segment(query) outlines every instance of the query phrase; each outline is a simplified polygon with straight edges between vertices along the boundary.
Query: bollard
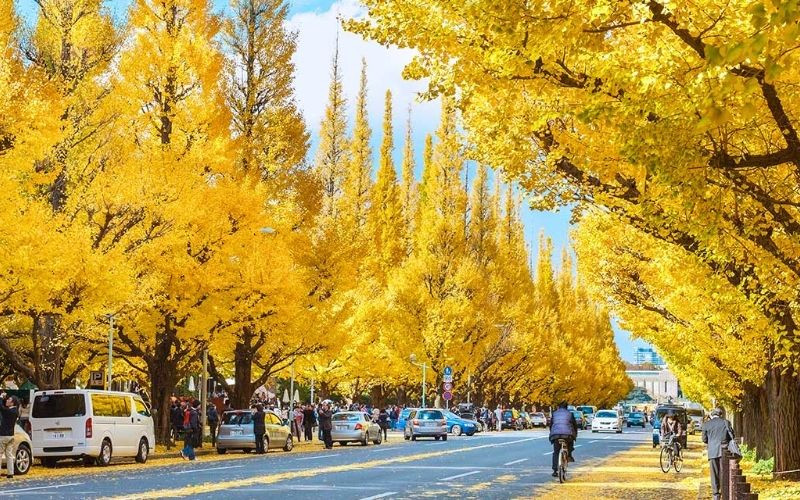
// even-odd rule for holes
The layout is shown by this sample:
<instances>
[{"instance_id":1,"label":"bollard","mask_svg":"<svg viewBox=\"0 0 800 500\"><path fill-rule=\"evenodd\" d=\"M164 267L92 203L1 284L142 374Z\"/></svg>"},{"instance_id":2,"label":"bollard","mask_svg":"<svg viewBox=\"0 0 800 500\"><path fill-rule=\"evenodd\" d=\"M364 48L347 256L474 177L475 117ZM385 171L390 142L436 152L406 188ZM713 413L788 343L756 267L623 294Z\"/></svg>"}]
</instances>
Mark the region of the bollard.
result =
<instances>
[{"instance_id":1,"label":"bollard","mask_svg":"<svg viewBox=\"0 0 800 500\"><path fill-rule=\"evenodd\" d=\"M722 500L730 500L729 489L728 477L729 459L728 451L725 449L722 450L722 455L719 462L720 466L719 481L719 486Z\"/></svg>"},{"instance_id":2,"label":"bollard","mask_svg":"<svg viewBox=\"0 0 800 500\"><path fill-rule=\"evenodd\" d=\"M737 498L743 500L749 500L751 491L751 485L746 482L746 478L743 477L741 482L737 486Z\"/></svg>"},{"instance_id":3,"label":"bollard","mask_svg":"<svg viewBox=\"0 0 800 500\"><path fill-rule=\"evenodd\" d=\"M749 491L749 486L746 482L746 477L742 475L738 474L733 476L734 480L732 487L732 499L739 500L743 498L742 491L744 485L747 485Z\"/></svg>"},{"instance_id":4,"label":"bollard","mask_svg":"<svg viewBox=\"0 0 800 500\"><path fill-rule=\"evenodd\" d=\"M738 478L742 476L737 473L738 465L735 460L736 459L729 458L728 465L728 500L736 500L736 486L738 482Z\"/></svg>"}]
</instances>

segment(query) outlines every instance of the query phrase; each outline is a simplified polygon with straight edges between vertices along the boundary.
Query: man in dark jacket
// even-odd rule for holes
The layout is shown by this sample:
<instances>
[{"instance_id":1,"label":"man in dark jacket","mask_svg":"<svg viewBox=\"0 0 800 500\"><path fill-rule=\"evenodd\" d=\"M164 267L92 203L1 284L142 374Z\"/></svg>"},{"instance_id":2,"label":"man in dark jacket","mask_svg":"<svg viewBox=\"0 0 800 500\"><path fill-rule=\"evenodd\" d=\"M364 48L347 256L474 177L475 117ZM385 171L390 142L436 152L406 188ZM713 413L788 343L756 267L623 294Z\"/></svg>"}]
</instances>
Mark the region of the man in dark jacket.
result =
<instances>
[{"instance_id":1,"label":"man in dark jacket","mask_svg":"<svg viewBox=\"0 0 800 500\"><path fill-rule=\"evenodd\" d=\"M304 435L306 441L312 441L313 428L316 424L316 419L314 413L314 409L310 403L306 405L303 411L303 417Z\"/></svg>"},{"instance_id":2,"label":"man in dark jacket","mask_svg":"<svg viewBox=\"0 0 800 500\"><path fill-rule=\"evenodd\" d=\"M5 456L7 467L7 478L12 479L14 474L15 446L14 439L17 420L19 416L19 402L16 396L8 396L4 393L0 395L0 454Z\"/></svg>"},{"instance_id":3,"label":"man in dark jacket","mask_svg":"<svg viewBox=\"0 0 800 500\"><path fill-rule=\"evenodd\" d=\"M265 454L264 440L264 436L266 432L265 425L265 413L261 404L256 404L256 410L252 416L253 422L253 426L255 437L255 449L257 454Z\"/></svg>"},{"instance_id":4,"label":"man in dark jacket","mask_svg":"<svg viewBox=\"0 0 800 500\"><path fill-rule=\"evenodd\" d=\"M177 443L183 428L184 410L186 409L181 407L181 401L175 400L171 406L170 415L172 444Z\"/></svg>"},{"instance_id":5,"label":"man in dark jacket","mask_svg":"<svg viewBox=\"0 0 800 500\"><path fill-rule=\"evenodd\" d=\"M319 424L322 431L323 439L326 449L331 449L333 445L331 432L332 428L332 415L333 415L328 402L323 402L322 408L319 412Z\"/></svg>"},{"instance_id":6,"label":"man in dark jacket","mask_svg":"<svg viewBox=\"0 0 800 500\"><path fill-rule=\"evenodd\" d=\"M710 480L713 500L719 500L721 495L720 490L720 464L723 450L729 441L735 437L730 423L724 418L722 409L717 408L711 411L711 418L702 425L702 441L708 445L708 457L710 469Z\"/></svg>"},{"instance_id":7,"label":"man in dark jacket","mask_svg":"<svg viewBox=\"0 0 800 500\"><path fill-rule=\"evenodd\" d=\"M577 437L578 426L573 413L567 409L567 402L561 402L558 409L552 414L549 439L553 446L552 468L554 477L558 477L558 466L559 454L561 450L560 440L564 440L568 443L569 459L570 463L574 461L572 454L574 449L574 442Z\"/></svg>"},{"instance_id":8,"label":"man in dark jacket","mask_svg":"<svg viewBox=\"0 0 800 500\"><path fill-rule=\"evenodd\" d=\"M216 407L212 402L208 406L206 413L207 421L209 427L212 447L216 445L216 433L217 427L219 423L219 416Z\"/></svg>"},{"instance_id":9,"label":"man in dark jacket","mask_svg":"<svg viewBox=\"0 0 800 500\"><path fill-rule=\"evenodd\" d=\"M199 401L196 401L192 404L186 406L184 417L184 447L180 455L185 459L193 461L196 460L194 449L196 447L198 435L200 430L200 423L199 414L197 408L200 405Z\"/></svg>"}]
</instances>

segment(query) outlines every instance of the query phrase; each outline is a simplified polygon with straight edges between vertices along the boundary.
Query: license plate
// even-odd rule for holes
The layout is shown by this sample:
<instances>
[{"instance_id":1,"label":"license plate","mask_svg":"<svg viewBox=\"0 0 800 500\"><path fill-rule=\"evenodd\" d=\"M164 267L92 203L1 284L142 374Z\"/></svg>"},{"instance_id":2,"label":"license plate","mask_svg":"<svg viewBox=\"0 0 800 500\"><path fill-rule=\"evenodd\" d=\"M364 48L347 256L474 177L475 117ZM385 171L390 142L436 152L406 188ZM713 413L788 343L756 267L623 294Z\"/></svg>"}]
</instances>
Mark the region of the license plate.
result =
<instances>
[{"instance_id":1,"label":"license plate","mask_svg":"<svg viewBox=\"0 0 800 500\"><path fill-rule=\"evenodd\" d=\"M66 433L64 432L52 432L51 435L51 439L65 439L66 437Z\"/></svg>"},{"instance_id":2,"label":"license plate","mask_svg":"<svg viewBox=\"0 0 800 500\"><path fill-rule=\"evenodd\" d=\"M338 430L347 430L347 426L345 425L337 425L336 428Z\"/></svg>"},{"instance_id":3,"label":"license plate","mask_svg":"<svg viewBox=\"0 0 800 500\"><path fill-rule=\"evenodd\" d=\"M243 434L241 430L232 430L230 434L233 436L240 436Z\"/></svg>"},{"instance_id":4,"label":"license plate","mask_svg":"<svg viewBox=\"0 0 800 500\"><path fill-rule=\"evenodd\" d=\"M435 422L427 421L429 422L424 422L424 425L427 426L432 427L430 426L435 426L436 424Z\"/></svg>"}]
</instances>

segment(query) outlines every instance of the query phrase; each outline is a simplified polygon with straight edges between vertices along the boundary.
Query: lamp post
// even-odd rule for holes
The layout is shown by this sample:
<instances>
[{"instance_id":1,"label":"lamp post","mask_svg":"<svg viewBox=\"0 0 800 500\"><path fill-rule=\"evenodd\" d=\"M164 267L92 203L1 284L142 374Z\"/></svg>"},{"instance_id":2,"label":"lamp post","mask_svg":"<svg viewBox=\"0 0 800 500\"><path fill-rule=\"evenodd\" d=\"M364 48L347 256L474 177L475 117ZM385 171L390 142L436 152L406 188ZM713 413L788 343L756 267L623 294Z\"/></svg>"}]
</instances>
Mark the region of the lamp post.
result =
<instances>
[{"instance_id":1,"label":"lamp post","mask_svg":"<svg viewBox=\"0 0 800 500\"><path fill-rule=\"evenodd\" d=\"M426 408L426 371L427 367L426 363L417 363L415 354L412 353L410 356L411 363L422 368L422 408Z\"/></svg>"}]
</instances>

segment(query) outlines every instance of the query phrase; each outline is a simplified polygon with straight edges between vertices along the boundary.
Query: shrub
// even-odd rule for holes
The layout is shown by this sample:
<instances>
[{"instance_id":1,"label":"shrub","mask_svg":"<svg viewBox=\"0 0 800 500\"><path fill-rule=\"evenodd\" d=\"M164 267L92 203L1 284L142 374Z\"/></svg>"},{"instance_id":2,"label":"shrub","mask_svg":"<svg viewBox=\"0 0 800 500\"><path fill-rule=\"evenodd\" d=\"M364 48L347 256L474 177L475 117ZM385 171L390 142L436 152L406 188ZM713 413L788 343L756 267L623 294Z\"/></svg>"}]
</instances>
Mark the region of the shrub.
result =
<instances>
[{"instance_id":1,"label":"shrub","mask_svg":"<svg viewBox=\"0 0 800 500\"><path fill-rule=\"evenodd\" d=\"M774 470L774 457L770 457L772 458L766 459L758 460L754 465L751 470L752 473L759 476L766 476L772 474Z\"/></svg>"}]
</instances>

